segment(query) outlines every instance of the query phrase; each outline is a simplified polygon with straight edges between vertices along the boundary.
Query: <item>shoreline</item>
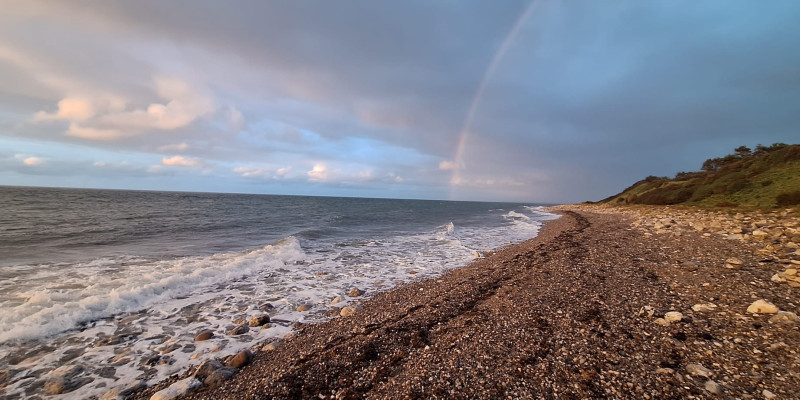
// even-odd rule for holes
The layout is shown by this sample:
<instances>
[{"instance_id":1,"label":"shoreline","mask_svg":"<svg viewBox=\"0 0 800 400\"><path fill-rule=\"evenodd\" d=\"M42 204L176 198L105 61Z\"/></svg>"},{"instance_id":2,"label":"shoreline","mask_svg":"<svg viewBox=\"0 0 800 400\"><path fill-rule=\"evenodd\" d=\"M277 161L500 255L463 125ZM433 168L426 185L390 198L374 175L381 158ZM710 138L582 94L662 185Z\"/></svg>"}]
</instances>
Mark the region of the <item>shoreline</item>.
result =
<instances>
[{"instance_id":1,"label":"shoreline","mask_svg":"<svg viewBox=\"0 0 800 400\"><path fill-rule=\"evenodd\" d=\"M784 312L798 312L798 288L770 281L775 266L762 262L750 244L724 239L691 228L677 236L643 224L632 215L592 206L563 206L554 208L563 218L547 222L535 238L504 249L439 277L412 283L381 293L359 304L359 310L352 315L305 327L296 335L255 353L254 362L217 388L206 388L186 398L479 398L515 397L651 398L728 395L745 398L796 397L800 382L800 358L791 344L800 341L797 322L775 320L775 314L755 314L745 311L754 300L765 298ZM137 393L135 398L147 398L180 377ZM738 268L726 268L728 258L742 260Z\"/></svg>"}]
</instances>

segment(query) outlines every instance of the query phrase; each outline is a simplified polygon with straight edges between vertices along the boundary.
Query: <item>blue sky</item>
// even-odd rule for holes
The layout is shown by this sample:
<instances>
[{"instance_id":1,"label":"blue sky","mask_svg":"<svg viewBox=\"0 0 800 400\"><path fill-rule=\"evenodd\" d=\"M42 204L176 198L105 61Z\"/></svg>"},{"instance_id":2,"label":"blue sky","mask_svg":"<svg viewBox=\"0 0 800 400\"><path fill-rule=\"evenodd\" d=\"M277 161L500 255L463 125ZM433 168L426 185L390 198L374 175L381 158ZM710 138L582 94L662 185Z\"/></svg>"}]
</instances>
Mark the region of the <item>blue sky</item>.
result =
<instances>
[{"instance_id":1,"label":"blue sky","mask_svg":"<svg viewBox=\"0 0 800 400\"><path fill-rule=\"evenodd\" d=\"M797 143L800 136L800 3L793 1L497 1L409 1L397 2L259 1L81 2L0 0L0 157L0 184L289 194L541 202L572 202L601 199L648 175L668 175L698 169L704 159L728 154L739 145Z\"/></svg>"}]
</instances>

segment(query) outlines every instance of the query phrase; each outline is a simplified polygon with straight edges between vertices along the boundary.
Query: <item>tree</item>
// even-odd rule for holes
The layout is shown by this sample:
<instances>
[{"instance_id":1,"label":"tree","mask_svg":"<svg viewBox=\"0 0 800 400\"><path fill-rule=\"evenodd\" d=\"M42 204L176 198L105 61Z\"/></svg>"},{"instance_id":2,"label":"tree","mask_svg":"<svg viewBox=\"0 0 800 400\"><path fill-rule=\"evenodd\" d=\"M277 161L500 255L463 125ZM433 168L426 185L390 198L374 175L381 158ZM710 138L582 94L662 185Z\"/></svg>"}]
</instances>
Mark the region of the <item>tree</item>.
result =
<instances>
[{"instance_id":1,"label":"tree","mask_svg":"<svg viewBox=\"0 0 800 400\"><path fill-rule=\"evenodd\" d=\"M745 146L740 146L733 150L734 151L736 155L743 158L752 155L751 150L749 147Z\"/></svg>"}]
</instances>

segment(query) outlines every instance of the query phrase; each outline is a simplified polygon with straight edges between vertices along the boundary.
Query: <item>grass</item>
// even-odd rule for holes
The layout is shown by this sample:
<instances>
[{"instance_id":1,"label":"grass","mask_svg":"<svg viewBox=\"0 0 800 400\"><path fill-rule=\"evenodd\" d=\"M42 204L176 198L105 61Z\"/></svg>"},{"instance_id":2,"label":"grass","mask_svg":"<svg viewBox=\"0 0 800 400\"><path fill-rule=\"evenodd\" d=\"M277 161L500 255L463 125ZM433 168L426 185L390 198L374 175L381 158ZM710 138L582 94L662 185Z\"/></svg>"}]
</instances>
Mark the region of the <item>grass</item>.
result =
<instances>
[{"instance_id":1,"label":"grass","mask_svg":"<svg viewBox=\"0 0 800 400\"><path fill-rule=\"evenodd\" d=\"M743 151L721 158L708 160L704 165L704 171L677 174L674 179L651 176L636 183L622 192L601 202L619 204L684 205L707 207L736 207L768 209L778 207L794 206L800 204L800 145L787 145L777 144L769 147L759 146L756 152Z\"/></svg>"}]
</instances>

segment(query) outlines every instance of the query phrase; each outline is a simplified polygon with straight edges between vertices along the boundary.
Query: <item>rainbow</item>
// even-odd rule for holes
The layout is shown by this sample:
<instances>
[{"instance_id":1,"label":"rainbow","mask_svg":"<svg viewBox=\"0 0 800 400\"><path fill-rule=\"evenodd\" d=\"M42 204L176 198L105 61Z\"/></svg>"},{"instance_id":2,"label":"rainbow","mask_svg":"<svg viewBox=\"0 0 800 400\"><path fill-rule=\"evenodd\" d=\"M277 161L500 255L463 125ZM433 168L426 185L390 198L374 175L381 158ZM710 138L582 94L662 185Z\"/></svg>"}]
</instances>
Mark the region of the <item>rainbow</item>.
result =
<instances>
[{"instance_id":1,"label":"rainbow","mask_svg":"<svg viewBox=\"0 0 800 400\"><path fill-rule=\"evenodd\" d=\"M460 172L466 168L463 158L469 133L469 129L480 103L487 85L492 76L508 50L516 39L519 31L534 9L538 1L533 0L524 11L517 19L515 23L494 55L489 65L484 74L477 91L472 101L468 112L459 134L459 138L454 159L454 167L450 182L450 199L453 200L454 189L461 181L461 176Z\"/></svg>"}]
</instances>

